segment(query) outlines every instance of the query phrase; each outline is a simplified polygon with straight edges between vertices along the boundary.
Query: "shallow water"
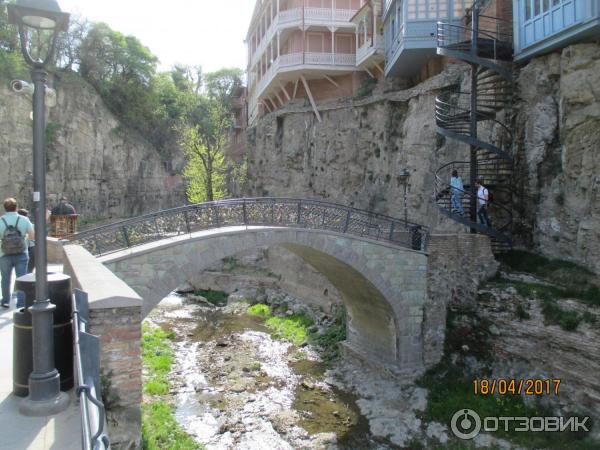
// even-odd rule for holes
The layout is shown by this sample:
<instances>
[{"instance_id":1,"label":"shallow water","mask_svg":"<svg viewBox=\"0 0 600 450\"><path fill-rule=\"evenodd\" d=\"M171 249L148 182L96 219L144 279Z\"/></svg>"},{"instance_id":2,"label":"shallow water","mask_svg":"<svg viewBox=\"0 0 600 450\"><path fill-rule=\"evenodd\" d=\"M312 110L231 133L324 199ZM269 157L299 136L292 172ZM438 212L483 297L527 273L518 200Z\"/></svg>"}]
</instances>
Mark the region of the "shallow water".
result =
<instances>
[{"instance_id":1,"label":"shallow water","mask_svg":"<svg viewBox=\"0 0 600 450\"><path fill-rule=\"evenodd\" d=\"M264 325L262 319L224 308L207 308L189 304L171 296L151 319L155 322L177 334L175 376L176 418L183 427L209 450L318 449L388 449L392 447L384 443L376 442L370 434L367 419L361 415L354 395L336 388L326 382L325 368L314 349L309 346L300 348L288 342L273 339Z\"/></svg>"}]
</instances>

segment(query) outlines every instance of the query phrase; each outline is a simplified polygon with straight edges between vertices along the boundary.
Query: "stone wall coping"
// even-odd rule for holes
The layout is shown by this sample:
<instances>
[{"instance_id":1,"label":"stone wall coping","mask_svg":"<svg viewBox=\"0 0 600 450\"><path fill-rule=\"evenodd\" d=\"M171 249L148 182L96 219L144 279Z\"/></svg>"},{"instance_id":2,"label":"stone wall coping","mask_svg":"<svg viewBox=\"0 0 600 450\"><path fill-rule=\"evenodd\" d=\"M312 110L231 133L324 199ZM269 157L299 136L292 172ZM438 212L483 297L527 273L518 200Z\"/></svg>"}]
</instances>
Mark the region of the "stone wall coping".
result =
<instances>
[{"instance_id":1,"label":"stone wall coping","mask_svg":"<svg viewBox=\"0 0 600 450\"><path fill-rule=\"evenodd\" d=\"M49 263L62 264L64 260L64 256L63 245L65 241L60 239L48 236L47 239L47 259Z\"/></svg>"},{"instance_id":2,"label":"stone wall coping","mask_svg":"<svg viewBox=\"0 0 600 450\"><path fill-rule=\"evenodd\" d=\"M267 226L231 226L199 231L189 234L185 234L168 238L134 247L98 257L97 260L104 264L111 263L115 263L127 259L133 255L141 255L155 251L157 249L168 248L174 246L179 245L184 241L196 241L209 239L226 235L239 235L251 233L257 234L265 231L288 232L301 232L319 235L329 235L353 240L366 242L383 247L421 255L428 256L428 253L401 246L396 246L387 242L383 242L368 238L326 230L316 230L304 228L281 227Z\"/></svg>"},{"instance_id":3,"label":"stone wall coping","mask_svg":"<svg viewBox=\"0 0 600 450\"><path fill-rule=\"evenodd\" d=\"M64 272L69 274L72 278L73 286L87 292L89 298L90 310L136 307L142 307L142 298L129 286L114 274L89 252L79 245L65 245L64 250Z\"/></svg>"}]
</instances>

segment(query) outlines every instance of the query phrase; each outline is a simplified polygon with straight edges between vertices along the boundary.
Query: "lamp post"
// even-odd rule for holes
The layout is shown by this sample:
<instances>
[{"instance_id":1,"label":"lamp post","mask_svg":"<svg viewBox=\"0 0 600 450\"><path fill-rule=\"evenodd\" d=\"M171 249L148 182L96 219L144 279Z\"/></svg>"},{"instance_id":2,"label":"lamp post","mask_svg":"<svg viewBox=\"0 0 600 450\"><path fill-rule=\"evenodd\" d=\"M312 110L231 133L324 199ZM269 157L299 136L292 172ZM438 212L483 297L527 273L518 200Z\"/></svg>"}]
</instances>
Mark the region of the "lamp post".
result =
<instances>
[{"instance_id":1,"label":"lamp post","mask_svg":"<svg viewBox=\"0 0 600 450\"><path fill-rule=\"evenodd\" d=\"M35 302L30 310L32 317L33 371L29 378L29 396L21 403L20 410L22 414L32 416L43 416L55 414L66 409L69 402L68 396L60 391L60 376L55 367L54 356L53 313L56 307L50 301L48 293L46 227L46 166L45 143L45 96L47 76L44 68L52 59L59 33L68 29L69 14L62 12L56 0L19 0L14 4L8 4L8 22L18 27L22 54L26 62L32 68L31 73L34 86L33 101L33 187L34 219L36 236L35 255ZM38 49L38 54L32 54L31 49L34 39Z\"/></svg>"},{"instance_id":2,"label":"lamp post","mask_svg":"<svg viewBox=\"0 0 600 450\"><path fill-rule=\"evenodd\" d=\"M405 168L400 172L399 177L404 187L404 193L403 197L404 205L404 214L405 226L408 227L407 201L407 187L410 174L409 170Z\"/></svg>"}]
</instances>

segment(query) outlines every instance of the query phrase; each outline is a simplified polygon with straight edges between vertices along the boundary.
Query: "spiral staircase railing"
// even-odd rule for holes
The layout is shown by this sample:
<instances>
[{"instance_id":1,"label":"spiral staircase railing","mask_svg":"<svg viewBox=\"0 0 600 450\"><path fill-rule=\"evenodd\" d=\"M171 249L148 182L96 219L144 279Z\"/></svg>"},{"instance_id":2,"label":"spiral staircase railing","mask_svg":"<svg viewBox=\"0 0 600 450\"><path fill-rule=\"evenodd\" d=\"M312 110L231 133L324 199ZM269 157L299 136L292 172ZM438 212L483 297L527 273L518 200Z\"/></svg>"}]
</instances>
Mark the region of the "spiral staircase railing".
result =
<instances>
[{"instance_id":1,"label":"spiral staircase railing","mask_svg":"<svg viewBox=\"0 0 600 450\"><path fill-rule=\"evenodd\" d=\"M467 62L471 67L471 87L442 92L436 99L435 112L437 132L445 137L470 145L470 159L466 161L451 161L438 168L435 175L434 199L440 211L449 218L470 228L472 232L478 232L491 236L494 251L502 251L511 246L512 212L512 190L513 160L512 153L513 135L508 125L513 91L513 77L510 65L512 58L512 23L479 13L479 5L476 1L464 26L438 22L437 31L437 54ZM493 200L487 203L487 211L492 225L480 223L477 216L478 202L475 180L482 178L484 186L493 194ZM458 194L461 208L453 205L450 178L455 169L464 181L463 191Z\"/></svg>"},{"instance_id":2,"label":"spiral staircase railing","mask_svg":"<svg viewBox=\"0 0 600 450\"><path fill-rule=\"evenodd\" d=\"M243 198L216 201L190 205L158 212L86 230L68 237L69 241L84 247L93 254L98 256L111 253L160 240L216 228L236 226L266 226L315 229L352 235L376 240L418 251L427 251L430 231L426 226L376 213L318 200L285 198Z\"/></svg>"}]
</instances>

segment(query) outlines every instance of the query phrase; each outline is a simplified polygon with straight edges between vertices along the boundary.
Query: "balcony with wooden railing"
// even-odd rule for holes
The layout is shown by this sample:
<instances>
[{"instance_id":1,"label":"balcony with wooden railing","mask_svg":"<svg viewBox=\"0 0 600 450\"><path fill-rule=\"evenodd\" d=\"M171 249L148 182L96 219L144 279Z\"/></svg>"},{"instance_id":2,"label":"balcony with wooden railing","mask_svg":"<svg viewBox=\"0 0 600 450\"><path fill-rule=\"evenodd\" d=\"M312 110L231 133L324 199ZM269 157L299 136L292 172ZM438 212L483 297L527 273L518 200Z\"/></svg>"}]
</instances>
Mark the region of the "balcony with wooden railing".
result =
<instances>
[{"instance_id":1,"label":"balcony with wooden railing","mask_svg":"<svg viewBox=\"0 0 600 450\"><path fill-rule=\"evenodd\" d=\"M296 70L322 68L326 70L353 69L356 67L356 54L352 53L314 52L298 52L296 53L282 54L279 58L275 59L263 76L258 82L254 96L259 97L273 81L276 77L278 73Z\"/></svg>"},{"instance_id":2,"label":"balcony with wooden railing","mask_svg":"<svg viewBox=\"0 0 600 450\"><path fill-rule=\"evenodd\" d=\"M268 47L276 36L277 32L288 28L317 26L343 28L354 28L354 24L349 21L357 12L357 9L322 8L315 7L298 7L284 10L276 14L252 54L250 61L250 66L254 66L264 54Z\"/></svg>"},{"instance_id":3,"label":"balcony with wooden railing","mask_svg":"<svg viewBox=\"0 0 600 450\"><path fill-rule=\"evenodd\" d=\"M376 54L380 54L383 55L385 51L383 38L381 36L379 39L375 39L373 44L370 39L357 49L356 58L356 62L357 66L362 65L367 59Z\"/></svg>"}]
</instances>

